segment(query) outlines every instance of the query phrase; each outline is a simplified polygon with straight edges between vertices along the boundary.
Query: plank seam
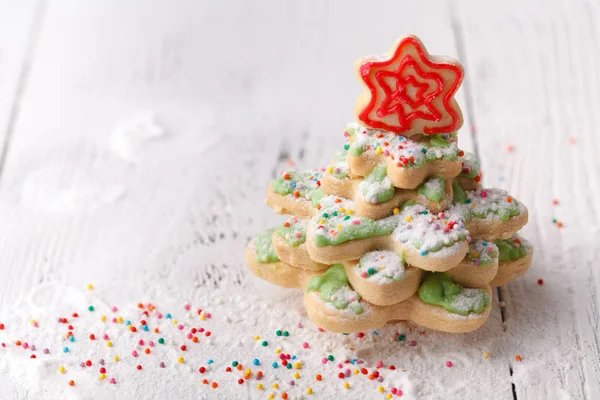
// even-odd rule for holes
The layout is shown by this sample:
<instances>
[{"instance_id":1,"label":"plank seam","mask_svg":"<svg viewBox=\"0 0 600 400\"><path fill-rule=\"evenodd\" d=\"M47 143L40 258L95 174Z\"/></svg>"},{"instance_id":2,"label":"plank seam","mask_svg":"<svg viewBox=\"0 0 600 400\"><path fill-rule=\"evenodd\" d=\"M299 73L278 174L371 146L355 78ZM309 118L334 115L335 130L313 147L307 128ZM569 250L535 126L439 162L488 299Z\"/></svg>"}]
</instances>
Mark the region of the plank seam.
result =
<instances>
[{"instance_id":1,"label":"plank seam","mask_svg":"<svg viewBox=\"0 0 600 400\"><path fill-rule=\"evenodd\" d=\"M5 137L0 156L0 180L2 178L7 157L10 149L20 110L21 102L24 96L25 89L28 81L32 64L40 34L46 7L46 0L39 0L36 5L34 11L34 15L32 20L25 52L20 73L18 76L17 84L5 131Z\"/></svg>"}]
</instances>

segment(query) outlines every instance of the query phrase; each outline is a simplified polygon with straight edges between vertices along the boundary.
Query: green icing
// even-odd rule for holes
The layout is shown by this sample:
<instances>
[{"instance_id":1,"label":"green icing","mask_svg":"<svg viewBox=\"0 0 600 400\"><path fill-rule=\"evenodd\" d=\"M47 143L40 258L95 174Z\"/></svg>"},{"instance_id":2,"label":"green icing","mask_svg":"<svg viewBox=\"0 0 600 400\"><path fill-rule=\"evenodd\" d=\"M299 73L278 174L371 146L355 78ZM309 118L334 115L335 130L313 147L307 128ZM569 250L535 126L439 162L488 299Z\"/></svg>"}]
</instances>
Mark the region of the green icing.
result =
<instances>
[{"instance_id":1,"label":"green icing","mask_svg":"<svg viewBox=\"0 0 600 400\"><path fill-rule=\"evenodd\" d=\"M478 314L482 313L485 307L491 302L488 293L482 289L473 289L465 288L453 282L450 278L447 273L440 272L436 273L427 272L424 276L418 292L419 298L424 302L428 304L444 307L447 311L465 316L472 312Z\"/></svg>"},{"instance_id":2,"label":"green icing","mask_svg":"<svg viewBox=\"0 0 600 400\"><path fill-rule=\"evenodd\" d=\"M475 179L480 173L480 167L479 163L474 154L468 152L464 152L462 159L462 167L461 172L458 176L469 179Z\"/></svg>"},{"instance_id":3,"label":"green icing","mask_svg":"<svg viewBox=\"0 0 600 400\"><path fill-rule=\"evenodd\" d=\"M375 204L385 202L391 199L394 195L395 189L389 178L387 178L387 166L380 164L359 184L359 188L364 199L368 202Z\"/></svg>"},{"instance_id":4,"label":"green icing","mask_svg":"<svg viewBox=\"0 0 600 400\"><path fill-rule=\"evenodd\" d=\"M347 157L349 145L345 145L343 149L337 151L334 157L333 163L330 167L329 171L331 175L338 179L344 179L348 177L349 168L347 162Z\"/></svg>"},{"instance_id":5,"label":"green icing","mask_svg":"<svg viewBox=\"0 0 600 400\"><path fill-rule=\"evenodd\" d=\"M309 170L307 171L285 171L278 177L271 182L271 185L273 192L283 195L293 195L297 192L298 196L294 196L310 199L314 207L325 195L320 189L320 180L322 177L322 173L317 171Z\"/></svg>"},{"instance_id":6,"label":"green icing","mask_svg":"<svg viewBox=\"0 0 600 400\"><path fill-rule=\"evenodd\" d=\"M458 204L464 204L467 199L467 197L464 191L457 181L455 179L452 183L453 193L453 203Z\"/></svg>"},{"instance_id":7,"label":"green icing","mask_svg":"<svg viewBox=\"0 0 600 400\"><path fill-rule=\"evenodd\" d=\"M345 309L350 308L355 314L360 314L364 311L359 301L359 295L350 288L349 282L344 268L342 264L335 264L322 274L311 278L306 289L307 292L319 292L320 300L331 303L338 309Z\"/></svg>"},{"instance_id":8,"label":"green icing","mask_svg":"<svg viewBox=\"0 0 600 400\"><path fill-rule=\"evenodd\" d=\"M450 140L446 140L443 135L439 134L441 135L430 135L430 142L429 142L432 147L439 148L446 148L450 147L451 143Z\"/></svg>"},{"instance_id":9,"label":"green icing","mask_svg":"<svg viewBox=\"0 0 600 400\"><path fill-rule=\"evenodd\" d=\"M283 224L277 227L276 231L278 235L287 241L288 245L292 247L296 247L304 243L306 239L306 222L295 218L291 218Z\"/></svg>"},{"instance_id":10,"label":"green icing","mask_svg":"<svg viewBox=\"0 0 600 400\"><path fill-rule=\"evenodd\" d=\"M439 177L433 177L428 179L419 185L417 189L418 194L423 196L427 198L428 200L436 203L440 203L445 196L444 185L444 178L437 176Z\"/></svg>"},{"instance_id":11,"label":"green icing","mask_svg":"<svg viewBox=\"0 0 600 400\"><path fill-rule=\"evenodd\" d=\"M350 147L349 152L350 155L356 157L360 156L365 150L365 146L363 145L352 144Z\"/></svg>"},{"instance_id":12,"label":"green icing","mask_svg":"<svg viewBox=\"0 0 600 400\"><path fill-rule=\"evenodd\" d=\"M499 250L499 261L510 261L519 259L527 255L527 251L526 247L522 245L517 243L514 238L504 240L498 240L494 241Z\"/></svg>"},{"instance_id":13,"label":"green icing","mask_svg":"<svg viewBox=\"0 0 600 400\"><path fill-rule=\"evenodd\" d=\"M272 238L275 228L272 228L268 230L260 233L255 236L254 241L254 246L256 253L256 261L260 263L269 263L278 262L279 260L274 250L272 242Z\"/></svg>"},{"instance_id":14,"label":"green icing","mask_svg":"<svg viewBox=\"0 0 600 400\"><path fill-rule=\"evenodd\" d=\"M361 223L348 225L339 230L336 236L330 238L320 235L316 235L314 238L315 243L318 247L333 246L352 240L362 239L377 236L391 234L396 226L397 218L392 216L387 218L376 221L365 217L352 217L352 219ZM329 219L324 222L323 226L328 230L335 226L335 222Z\"/></svg>"}]
</instances>

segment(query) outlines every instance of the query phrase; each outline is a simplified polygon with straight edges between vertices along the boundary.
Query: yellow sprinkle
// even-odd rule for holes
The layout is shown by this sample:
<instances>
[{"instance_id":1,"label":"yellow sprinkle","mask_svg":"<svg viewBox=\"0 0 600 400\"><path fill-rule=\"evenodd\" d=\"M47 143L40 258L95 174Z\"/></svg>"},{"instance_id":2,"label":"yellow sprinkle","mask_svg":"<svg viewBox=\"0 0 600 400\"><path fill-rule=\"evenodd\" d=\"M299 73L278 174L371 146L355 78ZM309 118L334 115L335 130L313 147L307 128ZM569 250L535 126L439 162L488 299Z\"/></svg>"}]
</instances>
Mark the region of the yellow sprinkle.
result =
<instances>
[{"instance_id":1,"label":"yellow sprinkle","mask_svg":"<svg viewBox=\"0 0 600 400\"><path fill-rule=\"evenodd\" d=\"M473 208L477 207L476 206L476 204L474 203L470 206Z\"/></svg>"},{"instance_id":2,"label":"yellow sprinkle","mask_svg":"<svg viewBox=\"0 0 600 400\"><path fill-rule=\"evenodd\" d=\"M260 340L260 336L254 336L254 339L255 341Z\"/></svg>"},{"instance_id":3,"label":"yellow sprinkle","mask_svg":"<svg viewBox=\"0 0 600 400\"><path fill-rule=\"evenodd\" d=\"M294 362L294 368L297 369L301 369L302 365L300 362L296 362L295 364Z\"/></svg>"},{"instance_id":4,"label":"yellow sprinkle","mask_svg":"<svg viewBox=\"0 0 600 400\"><path fill-rule=\"evenodd\" d=\"M359 374L360 371L357 369L356 369L352 372L356 375Z\"/></svg>"},{"instance_id":5,"label":"yellow sprinkle","mask_svg":"<svg viewBox=\"0 0 600 400\"><path fill-rule=\"evenodd\" d=\"M99 377L100 380L104 380L106 377L106 375L104 374L100 374Z\"/></svg>"},{"instance_id":6,"label":"yellow sprinkle","mask_svg":"<svg viewBox=\"0 0 600 400\"><path fill-rule=\"evenodd\" d=\"M389 392L386 396L387 399L391 399L392 398L392 394L390 393Z\"/></svg>"},{"instance_id":7,"label":"yellow sprinkle","mask_svg":"<svg viewBox=\"0 0 600 400\"><path fill-rule=\"evenodd\" d=\"M107 341L106 344L107 347L112 347L112 342L111 341Z\"/></svg>"},{"instance_id":8,"label":"yellow sprinkle","mask_svg":"<svg viewBox=\"0 0 600 400\"><path fill-rule=\"evenodd\" d=\"M116 356L112 359L116 362L120 361L119 360L119 357L117 356Z\"/></svg>"},{"instance_id":9,"label":"yellow sprinkle","mask_svg":"<svg viewBox=\"0 0 600 400\"><path fill-rule=\"evenodd\" d=\"M66 368L65 370L64 366L60 366L59 368L59 372L61 373L65 373L66 372Z\"/></svg>"},{"instance_id":10,"label":"yellow sprinkle","mask_svg":"<svg viewBox=\"0 0 600 400\"><path fill-rule=\"evenodd\" d=\"M485 359L487 359L491 357L491 353L487 351L482 353L482 357Z\"/></svg>"},{"instance_id":11,"label":"yellow sprinkle","mask_svg":"<svg viewBox=\"0 0 600 400\"><path fill-rule=\"evenodd\" d=\"M394 214L398 214L400 211L400 209L398 208L394 208L393 211Z\"/></svg>"},{"instance_id":12,"label":"yellow sprinkle","mask_svg":"<svg viewBox=\"0 0 600 400\"><path fill-rule=\"evenodd\" d=\"M88 290L92 290L93 289L93 285L92 284L88 284L87 287Z\"/></svg>"},{"instance_id":13,"label":"yellow sprinkle","mask_svg":"<svg viewBox=\"0 0 600 400\"><path fill-rule=\"evenodd\" d=\"M376 153L378 154L382 154L382 152L383 152L381 147L379 147L376 149Z\"/></svg>"},{"instance_id":14,"label":"yellow sprinkle","mask_svg":"<svg viewBox=\"0 0 600 400\"><path fill-rule=\"evenodd\" d=\"M348 389L350 388L350 384L347 382L345 382L343 386L344 386L344 388Z\"/></svg>"},{"instance_id":15,"label":"yellow sprinkle","mask_svg":"<svg viewBox=\"0 0 600 400\"><path fill-rule=\"evenodd\" d=\"M381 386L380 385L377 389L377 391L381 392L382 393L384 392L384 388Z\"/></svg>"},{"instance_id":16,"label":"yellow sprinkle","mask_svg":"<svg viewBox=\"0 0 600 400\"><path fill-rule=\"evenodd\" d=\"M342 213L344 213L346 211L344 207L342 207L338 210Z\"/></svg>"},{"instance_id":17,"label":"yellow sprinkle","mask_svg":"<svg viewBox=\"0 0 600 400\"><path fill-rule=\"evenodd\" d=\"M477 258L479 257L479 253L475 251L476 252L472 252L472 256L473 258Z\"/></svg>"},{"instance_id":18,"label":"yellow sprinkle","mask_svg":"<svg viewBox=\"0 0 600 400\"><path fill-rule=\"evenodd\" d=\"M408 215L406 216L405 217L405 221L407 222L411 222L413 218L411 217L413 216Z\"/></svg>"},{"instance_id":19,"label":"yellow sprinkle","mask_svg":"<svg viewBox=\"0 0 600 400\"><path fill-rule=\"evenodd\" d=\"M342 228L342 225L338 225L335 227L339 230L343 229Z\"/></svg>"},{"instance_id":20,"label":"yellow sprinkle","mask_svg":"<svg viewBox=\"0 0 600 400\"><path fill-rule=\"evenodd\" d=\"M177 324L177 320L173 320L172 323L172 324L176 325Z\"/></svg>"},{"instance_id":21,"label":"yellow sprinkle","mask_svg":"<svg viewBox=\"0 0 600 400\"><path fill-rule=\"evenodd\" d=\"M256 388L259 390L263 390L263 385L259 383L259 384L256 385Z\"/></svg>"},{"instance_id":22,"label":"yellow sprinkle","mask_svg":"<svg viewBox=\"0 0 600 400\"><path fill-rule=\"evenodd\" d=\"M355 212L354 211L350 209L351 210L347 210L347 214L350 215L351 215Z\"/></svg>"},{"instance_id":23,"label":"yellow sprinkle","mask_svg":"<svg viewBox=\"0 0 600 400\"><path fill-rule=\"evenodd\" d=\"M124 317L120 316L117 318L117 322L119 323L123 323L123 318Z\"/></svg>"},{"instance_id":24,"label":"yellow sprinkle","mask_svg":"<svg viewBox=\"0 0 600 400\"><path fill-rule=\"evenodd\" d=\"M275 398L275 394L271 393L270 393L268 397L270 399L274 399Z\"/></svg>"},{"instance_id":25,"label":"yellow sprinkle","mask_svg":"<svg viewBox=\"0 0 600 400\"><path fill-rule=\"evenodd\" d=\"M200 317L200 319L204 321L206 318L207 317L203 314L201 314Z\"/></svg>"},{"instance_id":26,"label":"yellow sprinkle","mask_svg":"<svg viewBox=\"0 0 600 400\"><path fill-rule=\"evenodd\" d=\"M311 395L313 393L312 388L311 389L310 387L306 389L306 393L309 395Z\"/></svg>"},{"instance_id":27,"label":"yellow sprinkle","mask_svg":"<svg viewBox=\"0 0 600 400\"><path fill-rule=\"evenodd\" d=\"M328 166L327 171L328 173L332 173L333 171L333 170L332 166Z\"/></svg>"},{"instance_id":28,"label":"yellow sprinkle","mask_svg":"<svg viewBox=\"0 0 600 400\"><path fill-rule=\"evenodd\" d=\"M277 348L275 351L275 354L280 354L281 353L281 349Z\"/></svg>"},{"instance_id":29,"label":"yellow sprinkle","mask_svg":"<svg viewBox=\"0 0 600 400\"><path fill-rule=\"evenodd\" d=\"M276 389L279 388L278 384L277 383L273 383L272 386L272 388Z\"/></svg>"},{"instance_id":30,"label":"yellow sprinkle","mask_svg":"<svg viewBox=\"0 0 600 400\"><path fill-rule=\"evenodd\" d=\"M184 361L184 357L180 356L177 358L177 360L179 363L183 363Z\"/></svg>"},{"instance_id":31,"label":"yellow sprinkle","mask_svg":"<svg viewBox=\"0 0 600 400\"><path fill-rule=\"evenodd\" d=\"M293 375L295 379L298 379L300 376L298 372L295 372Z\"/></svg>"},{"instance_id":32,"label":"yellow sprinkle","mask_svg":"<svg viewBox=\"0 0 600 400\"><path fill-rule=\"evenodd\" d=\"M319 224L324 224L325 222L324 218L323 220L322 218L319 222Z\"/></svg>"},{"instance_id":33,"label":"yellow sprinkle","mask_svg":"<svg viewBox=\"0 0 600 400\"><path fill-rule=\"evenodd\" d=\"M106 316L104 315L103 314L100 318L102 322L105 322L106 320Z\"/></svg>"}]
</instances>

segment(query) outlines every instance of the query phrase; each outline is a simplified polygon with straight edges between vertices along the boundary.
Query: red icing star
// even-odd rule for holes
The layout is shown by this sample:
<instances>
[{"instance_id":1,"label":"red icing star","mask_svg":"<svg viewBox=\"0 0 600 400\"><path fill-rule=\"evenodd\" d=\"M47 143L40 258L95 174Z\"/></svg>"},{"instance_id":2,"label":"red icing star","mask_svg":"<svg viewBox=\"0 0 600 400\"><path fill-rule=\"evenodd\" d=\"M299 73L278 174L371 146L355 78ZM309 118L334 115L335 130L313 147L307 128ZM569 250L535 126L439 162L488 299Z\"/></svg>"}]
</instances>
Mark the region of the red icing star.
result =
<instances>
[{"instance_id":1,"label":"red icing star","mask_svg":"<svg viewBox=\"0 0 600 400\"><path fill-rule=\"evenodd\" d=\"M368 90L359 97L355 109L358 120L370 127L389 131L408 136L419 133L434 134L454 132L462 126L462 116L459 106L453 98L463 78L463 69L457 61L447 58L429 56L419 39L414 36L407 36L398 40L389 52L390 58L382 61L374 58L360 60L357 64L357 71Z\"/></svg>"}]
</instances>

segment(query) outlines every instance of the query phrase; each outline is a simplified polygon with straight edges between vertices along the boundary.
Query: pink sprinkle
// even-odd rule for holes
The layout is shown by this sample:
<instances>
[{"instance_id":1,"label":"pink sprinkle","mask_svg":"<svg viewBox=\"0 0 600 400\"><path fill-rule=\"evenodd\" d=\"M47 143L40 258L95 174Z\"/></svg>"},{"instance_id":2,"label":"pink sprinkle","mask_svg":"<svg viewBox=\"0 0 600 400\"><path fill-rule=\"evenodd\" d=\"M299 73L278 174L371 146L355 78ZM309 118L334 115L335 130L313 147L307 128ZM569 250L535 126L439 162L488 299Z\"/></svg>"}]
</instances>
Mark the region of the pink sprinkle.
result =
<instances>
[{"instance_id":1,"label":"pink sprinkle","mask_svg":"<svg viewBox=\"0 0 600 400\"><path fill-rule=\"evenodd\" d=\"M114 323L117 323L117 318L113 317L111 321Z\"/></svg>"},{"instance_id":2,"label":"pink sprinkle","mask_svg":"<svg viewBox=\"0 0 600 400\"><path fill-rule=\"evenodd\" d=\"M378 382L383 382L383 377L382 376L378 376L377 379Z\"/></svg>"},{"instance_id":3,"label":"pink sprinkle","mask_svg":"<svg viewBox=\"0 0 600 400\"><path fill-rule=\"evenodd\" d=\"M319 327L318 330L320 332L324 332L324 329L323 329Z\"/></svg>"},{"instance_id":4,"label":"pink sprinkle","mask_svg":"<svg viewBox=\"0 0 600 400\"><path fill-rule=\"evenodd\" d=\"M37 321L34 321L32 324L32 326L37 328L39 326Z\"/></svg>"},{"instance_id":5,"label":"pink sprinkle","mask_svg":"<svg viewBox=\"0 0 600 400\"><path fill-rule=\"evenodd\" d=\"M110 384L116 384L116 382L115 378L110 378L109 381Z\"/></svg>"},{"instance_id":6,"label":"pink sprinkle","mask_svg":"<svg viewBox=\"0 0 600 400\"><path fill-rule=\"evenodd\" d=\"M44 354L49 354L49 349L48 348L44 348L43 351Z\"/></svg>"},{"instance_id":7,"label":"pink sprinkle","mask_svg":"<svg viewBox=\"0 0 600 400\"><path fill-rule=\"evenodd\" d=\"M446 366L450 368L451 366L452 368L453 363L451 361L447 361L446 364Z\"/></svg>"},{"instance_id":8,"label":"pink sprinkle","mask_svg":"<svg viewBox=\"0 0 600 400\"><path fill-rule=\"evenodd\" d=\"M159 367L161 368L165 368L165 363L164 362L160 362Z\"/></svg>"},{"instance_id":9,"label":"pink sprinkle","mask_svg":"<svg viewBox=\"0 0 600 400\"><path fill-rule=\"evenodd\" d=\"M395 388L393 388L390 390L391 394L396 395L398 390Z\"/></svg>"},{"instance_id":10,"label":"pink sprinkle","mask_svg":"<svg viewBox=\"0 0 600 400\"><path fill-rule=\"evenodd\" d=\"M296 234L295 232L295 237L298 238L302 237L301 236L301 235L298 231Z\"/></svg>"},{"instance_id":11,"label":"pink sprinkle","mask_svg":"<svg viewBox=\"0 0 600 400\"><path fill-rule=\"evenodd\" d=\"M191 308L189 304L186 303L184 306L184 309L187 311L191 309L189 308Z\"/></svg>"},{"instance_id":12,"label":"pink sprinkle","mask_svg":"<svg viewBox=\"0 0 600 400\"><path fill-rule=\"evenodd\" d=\"M199 328L198 331L199 332L201 333L204 332L204 328Z\"/></svg>"},{"instance_id":13,"label":"pink sprinkle","mask_svg":"<svg viewBox=\"0 0 600 400\"><path fill-rule=\"evenodd\" d=\"M139 345L142 346L144 345L144 340L142 339L141 338L138 342Z\"/></svg>"},{"instance_id":14,"label":"pink sprinkle","mask_svg":"<svg viewBox=\"0 0 600 400\"><path fill-rule=\"evenodd\" d=\"M486 198L487 196L487 192L483 191L481 191L480 196L482 198Z\"/></svg>"},{"instance_id":15,"label":"pink sprinkle","mask_svg":"<svg viewBox=\"0 0 600 400\"><path fill-rule=\"evenodd\" d=\"M409 346L416 346L417 344L416 340L410 340L408 343Z\"/></svg>"},{"instance_id":16,"label":"pink sprinkle","mask_svg":"<svg viewBox=\"0 0 600 400\"><path fill-rule=\"evenodd\" d=\"M303 328L303 325L300 321L297 325L298 328Z\"/></svg>"},{"instance_id":17,"label":"pink sprinkle","mask_svg":"<svg viewBox=\"0 0 600 400\"><path fill-rule=\"evenodd\" d=\"M6 344L5 343L1 343L2 348L3 347L6 347Z\"/></svg>"},{"instance_id":18,"label":"pink sprinkle","mask_svg":"<svg viewBox=\"0 0 600 400\"><path fill-rule=\"evenodd\" d=\"M397 393L397 397L398 395L399 397L403 395L403 391L399 389L398 389Z\"/></svg>"},{"instance_id":19,"label":"pink sprinkle","mask_svg":"<svg viewBox=\"0 0 600 400\"><path fill-rule=\"evenodd\" d=\"M205 313L206 318L211 318L211 313Z\"/></svg>"},{"instance_id":20,"label":"pink sprinkle","mask_svg":"<svg viewBox=\"0 0 600 400\"><path fill-rule=\"evenodd\" d=\"M100 365L104 365L105 363L104 359L101 359L98 361Z\"/></svg>"},{"instance_id":21,"label":"pink sprinkle","mask_svg":"<svg viewBox=\"0 0 600 400\"><path fill-rule=\"evenodd\" d=\"M350 369L346 369L344 372L345 376L348 377L351 375L351 371Z\"/></svg>"},{"instance_id":22,"label":"pink sprinkle","mask_svg":"<svg viewBox=\"0 0 600 400\"><path fill-rule=\"evenodd\" d=\"M192 333L189 333L186 335L187 339L192 339L193 336Z\"/></svg>"},{"instance_id":23,"label":"pink sprinkle","mask_svg":"<svg viewBox=\"0 0 600 400\"><path fill-rule=\"evenodd\" d=\"M308 348L309 346L310 345L306 342L303 343L303 348Z\"/></svg>"},{"instance_id":24,"label":"pink sprinkle","mask_svg":"<svg viewBox=\"0 0 600 400\"><path fill-rule=\"evenodd\" d=\"M383 363L382 361L378 361L376 364L376 368L382 368L384 364Z\"/></svg>"},{"instance_id":25,"label":"pink sprinkle","mask_svg":"<svg viewBox=\"0 0 600 400\"><path fill-rule=\"evenodd\" d=\"M131 354L133 357L137 357L138 355L137 351L133 350Z\"/></svg>"},{"instance_id":26,"label":"pink sprinkle","mask_svg":"<svg viewBox=\"0 0 600 400\"><path fill-rule=\"evenodd\" d=\"M154 342L153 341L149 341L148 344L150 347L154 347Z\"/></svg>"},{"instance_id":27,"label":"pink sprinkle","mask_svg":"<svg viewBox=\"0 0 600 400\"><path fill-rule=\"evenodd\" d=\"M36 346L32 344L30 347L31 351L35 351L36 350Z\"/></svg>"},{"instance_id":28,"label":"pink sprinkle","mask_svg":"<svg viewBox=\"0 0 600 400\"><path fill-rule=\"evenodd\" d=\"M22 345L23 348L26 349L29 347L28 343L26 342L25 341Z\"/></svg>"},{"instance_id":29,"label":"pink sprinkle","mask_svg":"<svg viewBox=\"0 0 600 400\"><path fill-rule=\"evenodd\" d=\"M288 382L290 383L289 384L292 386L296 385L294 384L296 383L292 380Z\"/></svg>"},{"instance_id":30,"label":"pink sprinkle","mask_svg":"<svg viewBox=\"0 0 600 400\"><path fill-rule=\"evenodd\" d=\"M111 311L113 312L117 312L118 310L119 309L115 306L113 306L112 308L111 306Z\"/></svg>"},{"instance_id":31,"label":"pink sprinkle","mask_svg":"<svg viewBox=\"0 0 600 400\"><path fill-rule=\"evenodd\" d=\"M361 224L360 220L353 220L352 223L353 225L357 225Z\"/></svg>"},{"instance_id":32,"label":"pink sprinkle","mask_svg":"<svg viewBox=\"0 0 600 400\"><path fill-rule=\"evenodd\" d=\"M184 328L185 327L181 324L180 324L176 327L180 330L183 330Z\"/></svg>"},{"instance_id":33,"label":"pink sprinkle","mask_svg":"<svg viewBox=\"0 0 600 400\"><path fill-rule=\"evenodd\" d=\"M104 340L108 340L109 338L109 337L106 333L105 334L104 333L102 337Z\"/></svg>"},{"instance_id":34,"label":"pink sprinkle","mask_svg":"<svg viewBox=\"0 0 600 400\"><path fill-rule=\"evenodd\" d=\"M364 271L362 271L360 275L362 276L360 277L367 278L368 276L368 274Z\"/></svg>"},{"instance_id":35,"label":"pink sprinkle","mask_svg":"<svg viewBox=\"0 0 600 400\"><path fill-rule=\"evenodd\" d=\"M156 317L159 319L160 319L164 316L160 313L157 313Z\"/></svg>"},{"instance_id":36,"label":"pink sprinkle","mask_svg":"<svg viewBox=\"0 0 600 400\"><path fill-rule=\"evenodd\" d=\"M337 364L337 367L341 369L343 366L342 364Z\"/></svg>"},{"instance_id":37,"label":"pink sprinkle","mask_svg":"<svg viewBox=\"0 0 600 400\"><path fill-rule=\"evenodd\" d=\"M440 212L439 214L438 212L438 218L440 219L444 218L445 215L444 212Z\"/></svg>"},{"instance_id":38,"label":"pink sprinkle","mask_svg":"<svg viewBox=\"0 0 600 400\"><path fill-rule=\"evenodd\" d=\"M328 358L322 358L321 362L323 363L321 364L326 364L328 360L326 359Z\"/></svg>"}]
</instances>

